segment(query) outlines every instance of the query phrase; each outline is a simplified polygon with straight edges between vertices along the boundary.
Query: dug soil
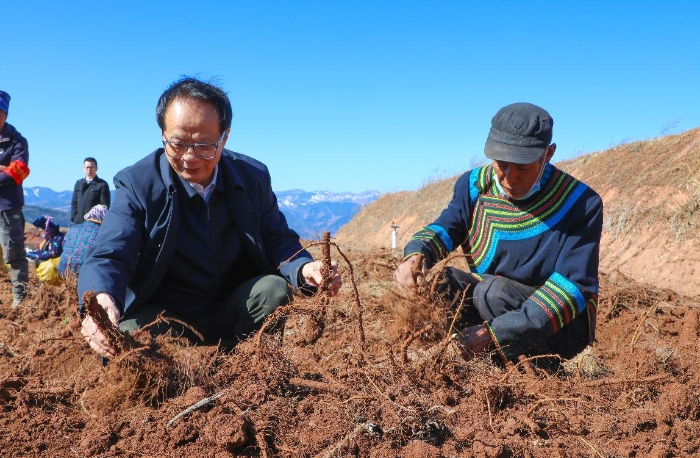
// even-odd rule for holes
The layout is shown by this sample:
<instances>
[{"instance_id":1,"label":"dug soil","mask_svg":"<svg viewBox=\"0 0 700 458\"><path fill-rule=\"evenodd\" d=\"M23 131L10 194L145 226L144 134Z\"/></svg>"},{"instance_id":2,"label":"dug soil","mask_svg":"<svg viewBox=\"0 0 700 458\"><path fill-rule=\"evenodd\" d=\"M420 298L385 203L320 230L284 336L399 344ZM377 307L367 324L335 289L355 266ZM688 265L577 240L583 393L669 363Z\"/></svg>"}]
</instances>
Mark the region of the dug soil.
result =
<instances>
[{"instance_id":1,"label":"dug soil","mask_svg":"<svg viewBox=\"0 0 700 458\"><path fill-rule=\"evenodd\" d=\"M495 355L463 357L450 340L453 313L430 295L430 278L421 296L410 300L400 297L391 279L399 254L386 249L340 251L334 245L332 256L339 261L345 284L340 295L332 298L297 296L293 304L272 317L263 330L227 353L210 346L195 346L174 337L151 338L147 333L138 334L124 351L104 366L80 336L74 280L60 287L41 284L32 276L30 299L13 311L10 280L0 276L0 454L5 457L486 457L688 457L700 455L700 364L698 299L639 283L614 270L602 272L597 341L574 360L562 361L555 357L536 357L505 365Z\"/></svg>"}]
</instances>

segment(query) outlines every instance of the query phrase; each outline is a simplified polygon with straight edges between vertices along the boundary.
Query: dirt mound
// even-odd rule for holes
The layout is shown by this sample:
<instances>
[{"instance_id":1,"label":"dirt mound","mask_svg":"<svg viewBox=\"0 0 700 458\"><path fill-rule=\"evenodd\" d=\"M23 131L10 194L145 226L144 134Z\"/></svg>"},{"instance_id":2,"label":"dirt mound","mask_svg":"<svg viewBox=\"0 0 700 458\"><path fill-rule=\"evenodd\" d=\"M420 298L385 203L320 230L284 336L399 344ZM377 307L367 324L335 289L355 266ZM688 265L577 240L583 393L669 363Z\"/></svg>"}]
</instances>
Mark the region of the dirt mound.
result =
<instances>
[{"instance_id":1,"label":"dirt mound","mask_svg":"<svg viewBox=\"0 0 700 458\"><path fill-rule=\"evenodd\" d=\"M637 283L617 271L602 276L598 342L574 360L532 359L507 367L490 356L464 359L449 342L451 311L425 297L406 301L395 292L391 274L398 260L389 250L345 250L341 268L346 283L340 296L328 299L299 296L286 310L283 330L272 326L225 354L212 347L194 347L178 339L136 336L134 345L103 367L80 336L74 285L58 287L32 283L28 305L12 311L9 278L0 278L0 436L0 456L159 457L205 456L322 457L349 456L378 457L509 457L696 456L699 452L700 387L698 335L699 319L698 299Z\"/></svg>"}]
</instances>

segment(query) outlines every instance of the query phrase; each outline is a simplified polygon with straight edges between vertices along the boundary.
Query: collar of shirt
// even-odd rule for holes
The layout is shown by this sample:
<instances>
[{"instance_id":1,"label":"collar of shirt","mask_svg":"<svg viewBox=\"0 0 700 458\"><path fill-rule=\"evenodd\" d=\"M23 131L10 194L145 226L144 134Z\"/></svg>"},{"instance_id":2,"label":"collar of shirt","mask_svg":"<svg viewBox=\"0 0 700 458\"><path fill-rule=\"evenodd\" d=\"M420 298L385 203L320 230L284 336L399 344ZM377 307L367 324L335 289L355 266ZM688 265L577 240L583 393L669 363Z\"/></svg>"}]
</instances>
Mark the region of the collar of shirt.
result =
<instances>
[{"instance_id":1,"label":"collar of shirt","mask_svg":"<svg viewBox=\"0 0 700 458\"><path fill-rule=\"evenodd\" d=\"M198 183L188 182L197 193L208 203L211 195L215 187L218 174L218 163L215 167L214 172L212 179L210 183L205 189L202 185Z\"/></svg>"}]
</instances>

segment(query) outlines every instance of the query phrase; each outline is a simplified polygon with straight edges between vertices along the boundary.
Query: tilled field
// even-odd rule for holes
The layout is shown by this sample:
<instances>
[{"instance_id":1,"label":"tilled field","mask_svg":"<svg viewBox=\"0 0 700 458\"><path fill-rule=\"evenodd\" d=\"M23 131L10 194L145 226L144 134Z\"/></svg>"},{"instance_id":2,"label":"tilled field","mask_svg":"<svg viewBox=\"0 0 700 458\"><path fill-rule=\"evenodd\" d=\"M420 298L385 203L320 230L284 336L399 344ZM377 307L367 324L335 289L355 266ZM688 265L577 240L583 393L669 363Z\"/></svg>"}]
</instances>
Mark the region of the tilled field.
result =
<instances>
[{"instance_id":1,"label":"tilled field","mask_svg":"<svg viewBox=\"0 0 700 458\"><path fill-rule=\"evenodd\" d=\"M491 356L464 359L449 341L452 313L426 296L410 300L400 297L394 287L391 274L398 260L390 252L379 250L338 257L345 283L339 296L333 298L300 296L276 318L286 321L282 332L270 325L226 355L213 347L196 347L175 338L152 339L147 333L134 336L134 342L104 367L80 336L74 285L57 287L33 283L30 299L20 310L12 310L9 278L0 278L0 451L1 457L199 457L253 456L272 457L687 457L700 455L699 300L635 283L615 271L602 274L597 342L573 361L534 357L506 367Z\"/></svg>"}]
</instances>

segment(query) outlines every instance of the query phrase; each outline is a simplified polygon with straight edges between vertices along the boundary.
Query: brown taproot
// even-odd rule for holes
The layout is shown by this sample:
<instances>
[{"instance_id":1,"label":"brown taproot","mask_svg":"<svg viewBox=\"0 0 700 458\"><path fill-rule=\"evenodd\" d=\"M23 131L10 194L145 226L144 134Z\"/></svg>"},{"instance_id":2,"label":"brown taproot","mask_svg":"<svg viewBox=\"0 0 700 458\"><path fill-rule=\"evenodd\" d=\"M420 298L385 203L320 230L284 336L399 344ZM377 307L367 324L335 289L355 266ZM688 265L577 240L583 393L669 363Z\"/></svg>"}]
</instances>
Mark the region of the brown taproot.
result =
<instances>
[{"instance_id":1,"label":"brown taproot","mask_svg":"<svg viewBox=\"0 0 700 458\"><path fill-rule=\"evenodd\" d=\"M96 325L98 329L108 340L112 348L114 348L117 354L121 353L125 348L125 335L111 321L105 309L99 304L95 293L91 291L86 291L83 295L83 301L87 315L91 318Z\"/></svg>"}]
</instances>

